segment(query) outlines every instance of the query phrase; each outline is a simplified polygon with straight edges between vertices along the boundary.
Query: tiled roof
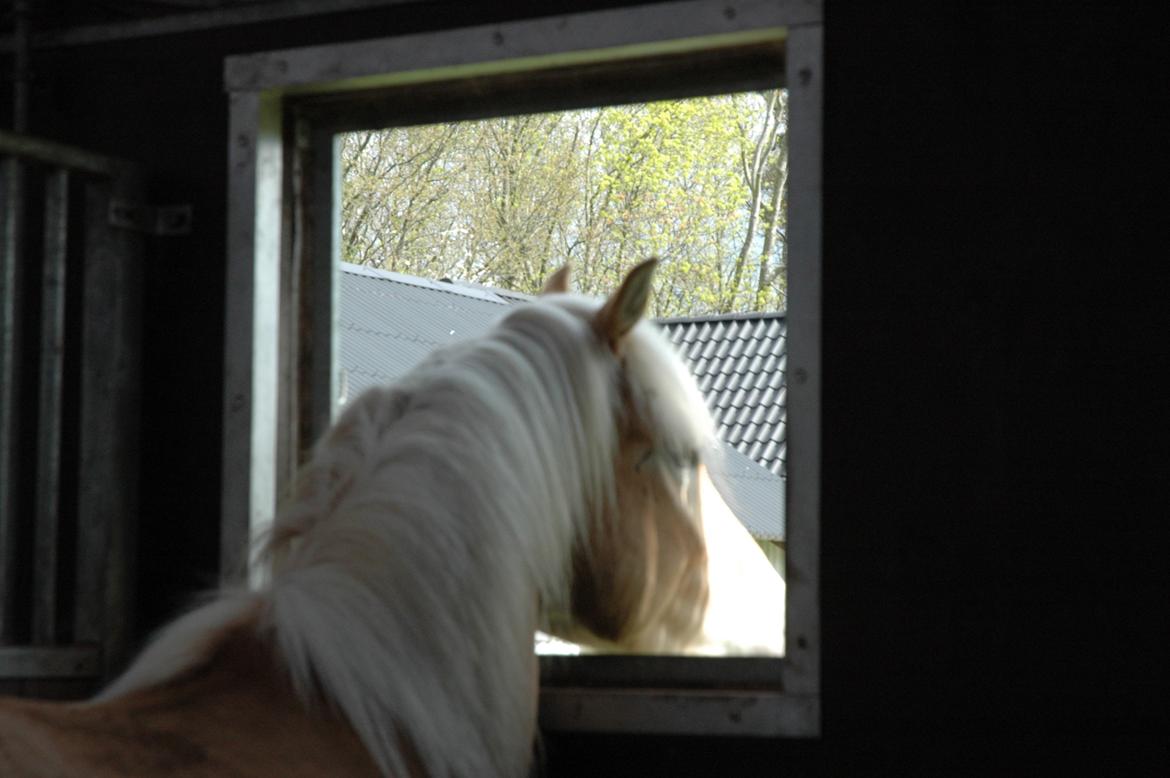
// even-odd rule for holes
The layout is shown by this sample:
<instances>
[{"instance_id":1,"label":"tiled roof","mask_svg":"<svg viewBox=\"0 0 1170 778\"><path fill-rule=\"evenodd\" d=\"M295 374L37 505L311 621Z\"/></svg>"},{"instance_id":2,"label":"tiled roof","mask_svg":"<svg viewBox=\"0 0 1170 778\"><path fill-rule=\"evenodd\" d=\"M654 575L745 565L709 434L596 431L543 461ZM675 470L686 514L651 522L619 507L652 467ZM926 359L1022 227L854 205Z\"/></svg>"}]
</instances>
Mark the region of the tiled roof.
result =
<instances>
[{"instance_id":1,"label":"tiled roof","mask_svg":"<svg viewBox=\"0 0 1170 778\"><path fill-rule=\"evenodd\" d=\"M683 352L713 409L723 438L729 443L728 430L737 436L734 446L723 446L723 462L712 464L713 477L725 498L754 537L765 540L784 539L784 487L781 468L770 471L752 458L751 450L768 455L783 468L783 317L767 315L668 320L660 324ZM339 281L339 358L343 398L352 398L369 386L397 380L436 347L482 333L507 311L508 306L529 298L524 295L460 283L440 282L342 263ZM766 435L774 435L775 444L769 447Z\"/></svg>"},{"instance_id":2,"label":"tiled roof","mask_svg":"<svg viewBox=\"0 0 1170 778\"><path fill-rule=\"evenodd\" d=\"M783 478L786 452L786 320L782 313L763 313L670 319L659 322L688 362L713 413L721 439Z\"/></svg>"}]
</instances>

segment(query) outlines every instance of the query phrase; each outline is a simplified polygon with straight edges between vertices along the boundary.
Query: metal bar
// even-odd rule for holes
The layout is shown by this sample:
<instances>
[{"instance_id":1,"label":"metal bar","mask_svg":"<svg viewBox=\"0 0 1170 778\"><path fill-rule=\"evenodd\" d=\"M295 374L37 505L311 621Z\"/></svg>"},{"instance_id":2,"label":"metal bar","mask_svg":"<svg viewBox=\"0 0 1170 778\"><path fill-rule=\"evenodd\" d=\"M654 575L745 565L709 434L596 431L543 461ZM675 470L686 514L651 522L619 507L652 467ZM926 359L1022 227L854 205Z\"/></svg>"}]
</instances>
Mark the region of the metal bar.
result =
<instances>
[{"instance_id":1,"label":"metal bar","mask_svg":"<svg viewBox=\"0 0 1170 778\"><path fill-rule=\"evenodd\" d=\"M6 131L0 129L0 155L19 157L29 160L66 168L75 171L107 176L126 174L130 166L125 162L67 145Z\"/></svg>"},{"instance_id":2,"label":"metal bar","mask_svg":"<svg viewBox=\"0 0 1170 778\"><path fill-rule=\"evenodd\" d=\"M282 213L282 147L280 99L273 95L233 94L230 100L229 140L228 251L225 334L224 437L221 531L221 580L237 583L245 573L252 536L271 521L275 506L276 435L279 355L279 304Z\"/></svg>"},{"instance_id":3,"label":"metal bar","mask_svg":"<svg viewBox=\"0 0 1170 778\"><path fill-rule=\"evenodd\" d=\"M132 615L133 528L137 525L141 375L141 261L145 237L136 231L112 228L107 220L110 197L135 199L141 196L141 181L126 175L115 180L90 182L86 185L82 324L80 447L78 510L75 640L101 645L104 675L116 670L126 654Z\"/></svg>"},{"instance_id":4,"label":"metal bar","mask_svg":"<svg viewBox=\"0 0 1170 778\"><path fill-rule=\"evenodd\" d=\"M24 205L23 198L24 162L8 155L0 163L0 290L0 644L13 642L15 628L19 485L21 481L20 441L22 302L22 277L21 258Z\"/></svg>"},{"instance_id":5,"label":"metal bar","mask_svg":"<svg viewBox=\"0 0 1170 778\"><path fill-rule=\"evenodd\" d=\"M105 610L105 561L109 552L110 538L105 518L114 498L104 477L103 461L115 439L104 413L109 400L108 390L103 385L104 339L114 320L107 301L103 301L102 289L94 287L100 282L112 293L106 268L108 251L102 239L107 229L103 206L110 196L109 182L94 182L86 185L85 206L84 262L86 267L82 316L81 441L76 550L77 567L74 624L75 639L86 642L101 643ZM103 216L98 224L99 211Z\"/></svg>"},{"instance_id":6,"label":"metal bar","mask_svg":"<svg viewBox=\"0 0 1170 778\"><path fill-rule=\"evenodd\" d=\"M823 33L820 25L792 30L789 37L789 199L788 222L789 278L788 331L788 522L786 543L787 603L786 653L791 671L787 688L798 694L817 695L820 688L820 627L819 584L821 485L821 367L822 167Z\"/></svg>"},{"instance_id":7,"label":"metal bar","mask_svg":"<svg viewBox=\"0 0 1170 778\"><path fill-rule=\"evenodd\" d=\"M45 176L45 188L42 305L41 313L40 400L38 423L36 516L33 585L32 637L35 644L50 645L57 641L57 603L60 489L60 469L65 326L66 265L69 173L63 169L55 169Z\"/></svg>"},{"instance_id":8,"label":"metal bar","mask_svg":"<svg viewBox=\"0 0 1170 778\"><path fill-rule=\"evenodd\" d=\"M56 647L0 647L0 679L65 678L91 678L100 674L100 651L96 645Z\"/></svg>"},{"instance_id":9,"label":"metal bar","mask_svg":"<svg viewBox=\"0 0 1170 778\"><path fill-rule=\"evenodd\" d=\"M26 132L28 128L29 60L30 39L31 35L29 0L15 0L12 4L14 25L13 43L13 129L17 132Z\"/></svg>"}]
</instances>

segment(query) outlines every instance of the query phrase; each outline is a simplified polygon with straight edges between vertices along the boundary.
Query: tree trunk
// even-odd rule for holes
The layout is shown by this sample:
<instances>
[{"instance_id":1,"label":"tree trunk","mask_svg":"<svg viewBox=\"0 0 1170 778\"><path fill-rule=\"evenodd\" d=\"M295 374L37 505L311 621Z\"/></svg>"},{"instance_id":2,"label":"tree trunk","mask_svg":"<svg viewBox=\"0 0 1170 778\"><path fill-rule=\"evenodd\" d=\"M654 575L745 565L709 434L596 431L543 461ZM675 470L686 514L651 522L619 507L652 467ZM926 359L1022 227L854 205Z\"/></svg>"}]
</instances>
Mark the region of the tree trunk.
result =
<instances>
[{"instance_id":1,"label":"tree trunk","mask_svg":"<svg viewBox=\"0 0 1170 778\"><path fill-rule=\"evenodd\" d=\"M763 174L767 159L776 138L779 126L779 110L780 90L774 90L769 97L769 109L754 150L751 166L745 166L745 180L750 192L749 220L743 242L737 257L730 286L730 296L723 301L720 306L721 313L730 310L739 291L748 257L757 227L763 191Z\"/></svg>"},{"instance_id":2,"label":"tree trunk","mask_svg":"<svg viewBox=\"0 0 1170 778\"><path fill-rule=\"evenodd\" d=\"M786 186L788 171L788 159L787 150L783 149L777 162L768 222L765 233L765 239L760 258L754 309L761 311L766 303L766 289L777 273L781 271L786 263L782 262L773 272L769 273L769 262L774 246L779 224L783 190Z\"/></svg>"}]
</instances>

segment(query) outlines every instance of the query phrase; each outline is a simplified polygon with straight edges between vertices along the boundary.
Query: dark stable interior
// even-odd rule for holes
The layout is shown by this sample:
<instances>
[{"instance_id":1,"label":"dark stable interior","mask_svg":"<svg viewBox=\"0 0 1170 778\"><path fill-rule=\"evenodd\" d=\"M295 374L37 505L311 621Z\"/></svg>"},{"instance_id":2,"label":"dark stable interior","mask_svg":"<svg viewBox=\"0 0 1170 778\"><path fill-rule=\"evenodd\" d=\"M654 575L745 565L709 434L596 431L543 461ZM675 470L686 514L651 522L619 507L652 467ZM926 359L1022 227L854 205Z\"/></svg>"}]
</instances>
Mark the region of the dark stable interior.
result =
<instances>
[{"instance_id":1,"label":"dark stable interior","mask_svg":"<svg viewBox=\"0 0 1170 778\"><path fill-rule=\"evenodd\" d=\"M1005 3L959 9L938 5L906 11L875 4L829 4L825 12L821 590L823 735L813 740L577 735L549 735L544 742L547 775L847 775L885 773L1041 774L1058 764L1102 764L1118 775L1165 757L1163 659L1152 636L1166 631L1164 561L1151 531L1166 518L1166 437L1140 409L1166 405L1142 394L1170 360L1154 313L1164 308L1165 264L1149 261L1140 216L1166 212L1167 187L1138 145L1167 111L1166 73L1141 35L1154 24L1100 2L1038 9ZM222 403L228 107L222 80L225 55L455 27L622 5L549 0L543 3L409 2L380 8L32 51L29 133L140 163L149 173L149 201L192 204L195 227L189 236L152 239L145 267L141 498L135 616L139 641L217 576ZM40 3L44 25L94 22L85 3ZM3 79L0 120L8 128L10 79Z\"/></svg>"}]
</instances>

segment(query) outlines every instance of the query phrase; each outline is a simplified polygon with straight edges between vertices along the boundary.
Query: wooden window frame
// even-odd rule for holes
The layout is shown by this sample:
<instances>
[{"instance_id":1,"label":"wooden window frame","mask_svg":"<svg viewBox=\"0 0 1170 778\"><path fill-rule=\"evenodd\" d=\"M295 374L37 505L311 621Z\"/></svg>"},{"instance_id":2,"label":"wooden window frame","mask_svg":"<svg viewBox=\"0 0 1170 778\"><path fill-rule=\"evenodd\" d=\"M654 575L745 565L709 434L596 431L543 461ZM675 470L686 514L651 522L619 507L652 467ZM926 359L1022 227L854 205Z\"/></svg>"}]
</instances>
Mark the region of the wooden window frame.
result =
<instances>
[{"instance_id":1,"label":"wooden window frame","mask_svg":"<svg viewBox=\"0 0 1170 778\"><path fill-rule=\"evenodd\" d=\"M228 57L224 77L230 101L227 309L221 565L227 581L244 575L250 540L271 521L276 502L308 446L329 424L336 399L336 312L340 194L337 133L370 127L428 123L783 86L789 88L789 194L788 413L786 654L782 659L618 656L542 657L541 727L548 731L814 737L821 731L819 574L822 11L820 2L785 0L685 0L468 28Z\"/></svg>"}]
</instances>

